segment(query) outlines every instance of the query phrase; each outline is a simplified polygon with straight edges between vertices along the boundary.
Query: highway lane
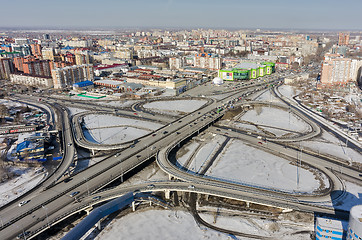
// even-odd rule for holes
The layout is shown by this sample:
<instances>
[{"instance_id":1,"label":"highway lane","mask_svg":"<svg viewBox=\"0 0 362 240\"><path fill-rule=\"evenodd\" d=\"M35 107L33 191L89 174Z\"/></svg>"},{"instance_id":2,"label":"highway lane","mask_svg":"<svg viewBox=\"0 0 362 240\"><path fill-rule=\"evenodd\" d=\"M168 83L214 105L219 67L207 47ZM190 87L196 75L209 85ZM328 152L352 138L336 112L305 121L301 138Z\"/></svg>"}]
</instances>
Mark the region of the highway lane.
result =
<instances>
[{"instance_id":1,"label":"highway lane","mask_svg":"<svg viewBox=\"0 0 362 240\"><path fill-rule=\"evenodd\" d=\"M298 111L294 109L290 109L291 112L302 119L304 121L311 127L311 131L305 134L301 134L301 136L283 138L273 137L265 137L265 139L278 142L292 142L308 140L309 139L317 136L321 134L321 130L319 126L316 123L305 116ZM263 102L257 101L250 101L246 102L239 102L234 105L237 106L246 106L251 105L266 106L270 107L271 106L275 107L280 108L286 111L289 111L289 108L282 104L278 103ZM262 135L264 134L259 134Z\"/></svg>"},{"instance_id":2,"label":"highway lane","mask_svg":"<svg viewBox=\"0 0 362 240\"><path fill-rule=\"evenodd\" d=\"M73 142L72 137L72 133L70 127L65 127L69 125L69 119L66 110L58 109L64 113L61 116L61 121L63 125L63 131L64 143L67 147L64 150L63 158L61 162L57 167L56 171L51 174L42 182L29 192L23 195L5 206L4 205L1 209L0 215L4 225L8 220L10 215L11 216L10 212L17 212L18 204L22 201L30 199L36 196L41 193L43 189L48 187L52 185L58 181L68 169L72 163L74 158L75 149L73 144L71 146L67 146L67 143L71 143Z\"/></svg>"},{"instance_id":3,"label":"highway lane","mask_svg":"<svg viewBox=\"0 0 362 240\"><path fill-rule=\"evenodd\" d=\"M39 213L43 213L38 222L32 226L26 231L32 231L35 235L40 233L43 231L48 229L48 226L53 225L78 212L83 211L91 211L92 207L100 203L114 199L123 195L129 192L156 192L160 191L167 192L173 191L184 192L191 192L217 196L231 199L247 201L253 203L261 203L270 206L278 206L282 209L295 209L299 207L296 204L298 200L287 202L285 202L285 199L274 199L271 201L261 198L253 192L241 192L236 189L228 189L218 186L211 186L195 183L190 184L186 182L162 181L158 182L152 182L142 183L130 186L123 187L123 186L114 188L99 192L89 196L85 196L67 205L55 212L48 212L48 216L44 216L45 208L40 209L37 213L33 213L37 219ZM310 205L308 207L308 212L313 212L318 211L321 209L314 206ZM334 213L334 209L330 207L324 207L324 212ZM93 198L97 196L97 200Z\"/></svg>"},{"instance_id":4,"label":"highway lane","mask_svg":"<svg viewBox=\"0 0 362 240\"><path fill-rule=\"evenodd\" d=\"M136 144L135 148L129 148L122 152L120 156L116 157L114 156L88 168L84 171L73 176L71 181L67 183L61 182L35 197L27 204L21 207L2 212L7 217L3 219L5 227L0 233L0 239L7 239L19 233L17 226L23 226L23 228L28 229L33 225L34 220L32 216L36 215L36 218L43 219L46 213L44 210L46 208L49 214L57 211L71 203L74 200L67 196L73 192L79 191L78 197L90 191L91 192L95 190L117 178L121 175L129 171L146 160L149 157L156 154L157 149L168 144L173 137L164 131L174 132L179 129L176 123L165 128L155 136L150 136ZM198 114L193 116L187 116L180 121L184 124L188 121L192 122L201 115ZM17 220L10 222L11 226L7 224L13 219ZM196 132L197 130L195 127L193 127Z\"/></svg>"},{"instance_id":5,"label":"highway lane","mask_svg":"<svg viewBox=\"0 0 362 240\"><path fill-rule=\"evenodd\" d=\"M58 184L38 195L29 203L24 206L13 211L6 211L6 218L4 221L4 225L1 229L0 238L5 240L11 234L20 233L16 226L22 226L22 228L27 229L32 226L35 220L28 217L36 211L39 216L46 214L39 209L49 209L49 212L54 212L69 204L69 201L62 200L53 205L53 202L57 199L61 199L61 196L68 195L74 191L79 191L79 197L91 189L98 189L108 183L119 177L121 173L133 168L146 160L148 156L152 156L156 150L169 144L174 136L170 135L175 132L183 126L191 125L190 130L193 132L199 132L200 126L192 125L198 118L220 106L224 103L232 99L237 96L241 96L241 92L235 96L231 96L215 106L208 106L202 109L197 113L190 114L175 123L165 127L161 130L157 131L157 135L154 137L150 136L137 143L134 148L130 148L125 150L120 157L114 157L107 159L100 163L93 166L74 176L72 181L66 185L64 182ZM203 122L202 127L209 124L221 115L216 114L212 115L210 113L208 120ZM152 150L147 148L156 145ZM141 157L135 156L139 152ZM72 134L68 133L70 139ZM4 212L1 212L2 217Z\"/></svg>"},{"instance_id":6,"label":"highway lane","mask_svg":"<svg viewBox=\"0 0 362 240\"><path fill-rule=\"evenodd\" d=\"M72 123L74 138L75 143L79 146L87 149L96 150L119 150L124 149L133 145L136 140L127 141L119 144L103 144L95 143L88 141L85 137L83 133L83 129L80 122L80 119L86 115L91 114L108 114L113 115L113 112L99 111L97 112L84 112L76 114L72 116ZM153 134L152 132L140 138L141 139L146 136Z\"/></svg>"},{"instance_id":7,"label":"highway lane","mask_svg":"<svg viewBox=\"0 0 362 240\"><path fill-rule=\"evenodd\" d=\"M354 149L360 153L362 152L362 150L361 143L359 142L347 135L335 126L331 125L327 122L327 120L313 112L309 109L302 105L297 101L291 100L284 96L279 92L278 88L274 88L273 91L274 95L280 99L288 105L289 105L307 116L331 133L344 142L348 142L348 146Z\"/></svg>"},{"instance_id":8,"label":"highway lane","mask_svg":"<svg viewBox=\"0 0 362 240\"><path fill-rule=\"evenodd\" d=\"M59 103L68 107L74 108L87 109L91 111L112 111L117 115L121 117L129 117L135 119L143 119L149 121L155 121L164 124L174 121L177 117L166 115L158 114L144 113L140 113L129 110L122 108L118 108L114 106L108 106L96 104L88 101L89 102L83 102L71 100L66 100L64 99L60 100L56 98L53 98L49 97L46 101L55 103Z\"/></svg>"}]
</instances>

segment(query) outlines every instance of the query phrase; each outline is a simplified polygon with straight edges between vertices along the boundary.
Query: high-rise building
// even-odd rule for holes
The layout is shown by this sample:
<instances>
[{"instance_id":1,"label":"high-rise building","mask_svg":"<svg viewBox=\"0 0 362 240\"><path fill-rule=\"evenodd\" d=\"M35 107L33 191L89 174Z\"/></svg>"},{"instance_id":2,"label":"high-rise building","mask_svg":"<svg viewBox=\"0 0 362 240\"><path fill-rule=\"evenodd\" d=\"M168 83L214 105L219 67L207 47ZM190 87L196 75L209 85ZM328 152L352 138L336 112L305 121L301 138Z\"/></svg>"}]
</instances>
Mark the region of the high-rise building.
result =
<instances>
[{"instance_id":1,"label":"high-rise building","mask_svg":"<svg viewBox=\"0 0 362 240\"><path fill-rule=\"evenodd\" d=\"M349 220L349 224L347 232L347 240L358 240L362 239L362 205L356 205L351 208L350 213Z\"/></svg>"},{"instance_id":2,"label":"high-rise building","mask_svg":"<svg viewBox=\"0 0 362 240\"><path fill-rule=\"evenodd\" d=\"M94 78L93 67L93 65L89 64L84 64L82 65L78 65L70 66L62 68L57 68L52 70L52 75L54 87L55 88L59 89L72 86L75 83L87 80L91 80L91 82Z\"/></svg>"},{"instance_id":3,"label":"high-rise building","mask_svg":"<svg viewBox=\"0 0 362 240\"><path fill-rule=\"evenodd\" d=\"M41 49L41 45L36 43L32 44L30 44L32 55L37 57L41 57L42 54Z\"/></svg>"},{"instance_id":4,"label":"high-rise building","mask_svg":"<svg viewBox=\"0 0 362 240\"><path fill-rule=\"evenodd\" d=\"M169 59L169 68L172 69L179 69L183 67L185 63L184 58L180 57L172 57L170 58Z\"/></svg>"},{"instance_id":5,"label":"high-rise building","mask_svg":"<svg viewBox=\"0 0 362 240\"><path fill-rule=\"evenodd\" d=\"M75 64L78 65L89 64L91 63L90 58L89 52L87 51L84 51L80 52L76 52L75 55Z\"/></svg>"},{"instance_id":6,"label":"high-rise building","mask_svg":"<svg viewBox=\"0 0 362 240\"><path fill-rule=\"evenodd\" d=\"M1 58L0 56L0 79L10 79L10 74L14 72L14 69L13 64L11 58Z\"/></svg>"},{"instance_id":7,"label":"high-rise building","mask_svg":"<svg viewBox=\"0 0 362 240\"><path fill-rule=\"evenodd\" d=\"M34 76L51 77L51 74L49 60L36 60L38 61L24 62L23 67L23 72L30 75Z\"/></svg>"},{"instance_id":8,"label":"high-rise building","mask_svg":"<svg viewBox=\"0 0 362 240\"><path fill-rule=\"evenodd\" d=\"M332 239L336 240L340 240L345 239L345 232L343 228L343 224L341 221L332 219L317 217L316 220L315 226L316 240Z\"/></svg>"},{"instance_id":9,"label":"high-rise building","mask_svg":"<svg viewBox=\"0 0 362 240\"><path fill-rule=\"evenodd\" d=\"M353 59L345 58L338 54L326 54L322 67L321 84L345 84L350 81L357 81L359 69L362 67L362 60Z\"/></svg>"},{"instance_id":10,"label":"high-rise building","mask_svg":"<svg viewBox=\"0 0 362 240\"><path fill-rule=\"evenodd\" d=\"M222 61L221 63L221 58L217 56L213 56L211 53L207 53L205 52L203 46L201 49L201 53L195 55L194 60L194 67L205 68L212 70L217 70L221 69Z\"/></svg>"},{"instance_id":11,"label":"high-rise building","mask_svg":"<svg viewBox=\"0 0 362 240\"><path fill-rule=\"evenodd\" d=\"M53 48L43 48L41 51L42 56L44 60L49 60L54 61L54 57L55 53Z\"/></svg>"},{"instance_id":12,"label":"high-rise building","mask_svg":"<svg viewBox=\"0 0 362 240\"><path fill-rule=\"evenodd\" d=\"M49 88L53 86L53 82L52 78L48 77L31 76L27 75L19 74L10 74L10 79L12 83L24 85L29 86L42 87Z\"/></svg>"},{"instance_id":13,"label":"high-rise building","mask_svg":"<svg viewBox=\"0 0 362 240\"><path fill-rule=\"evenodd\" d=\"M348 33L344 33L340 32L339 34L338 45L341 46L345 46L349 44L349 40L350 34Z\"/></svg>"}]
</instances>

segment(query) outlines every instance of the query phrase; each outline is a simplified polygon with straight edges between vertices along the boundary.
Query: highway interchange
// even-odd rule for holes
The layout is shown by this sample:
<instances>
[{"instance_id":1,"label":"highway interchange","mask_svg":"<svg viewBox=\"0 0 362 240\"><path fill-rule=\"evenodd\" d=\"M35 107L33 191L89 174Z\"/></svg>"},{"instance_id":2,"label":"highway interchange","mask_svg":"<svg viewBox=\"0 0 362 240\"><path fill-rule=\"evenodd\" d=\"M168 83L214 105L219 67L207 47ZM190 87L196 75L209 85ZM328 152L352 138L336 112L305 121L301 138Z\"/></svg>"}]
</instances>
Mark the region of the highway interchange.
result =
<instances>
[{"instance_id":1,"label":"highway interchange","mask_svg":"<svg viewBox=\"0 0 362 240\"><path fill-rule=\"evenodd\" d=\"M332 184L328 192L314 195L301 195L279 191L275 189L265 189L254 186L245 186L193 174L176 167L169 159L170 153L176 146L209 127L211 131L216 131L212 125L220 119L227 110L226 105L232 101L236 104L253 104L241 100L250 93L264 90L267 86L272 88L271 83L258 83L243 87L230 92L228 96L220 100L209 101L206 105L194 112L180 118L158 115L147 112L135 115L133 109L115 109L111 107L92 106L87 103L87 108L121 116L157 121L166 125L153 133L143 137L135 143L130 142L125 144L111 146L91 144L84 139L77 115L71 118L65 105L74 107L85 108L84 104L67 100L60 101L52 98L47 99L45 104L55 107L62 123L62 130L64 153L62 162L54 173L40 185L25 195L1 208L0 214L2 221L0 233L0 239L12 239L22 233L29 232L28 238L32 238L53 225L80 211L89 209L94 205L121 196L130 191L180 191L200 193L275 206L287 209L292 209L310 212L318 212L332 214L337 212L331 207L327 207L317 203L331 201L331 191L337 191L344 192L343 183L333 171L342 169L343 173L356 181L360 181L359 172L346 165L310 154L304 153L303 162L317 168L328 176ZM152 189L146 184L140 184L129 187L122 187L122 184L117 187L100 191L105 186L118 179L156 155L157 163L170 177L170 181L153 183ZM75 145L92 150L119 150L118 154L111 155L100 162L72 176L70 181L59 181L73 163L76 150ZM261 146L269 151L296 159L298 150L287 147L269 138L269 144ZM218 134L224 134L254 143L259 140L255 136L219 128ZM311 125L313 130L302 138L312 138L320 133L319 123L312 120L296 108L295 112ZM32 200L25 205L19 208L18 203L25 200ZM30 101L35 99L29 96L26 100ZM219 108L223 108L219 113L215 110ZM71 197L70 195L75 192L80 192ZM94 196L101 196L97 199L93 199ZM88 195L97 191L96 195ZM341 196L332 196L336 198Z\"/></svg>"}]
</instances>

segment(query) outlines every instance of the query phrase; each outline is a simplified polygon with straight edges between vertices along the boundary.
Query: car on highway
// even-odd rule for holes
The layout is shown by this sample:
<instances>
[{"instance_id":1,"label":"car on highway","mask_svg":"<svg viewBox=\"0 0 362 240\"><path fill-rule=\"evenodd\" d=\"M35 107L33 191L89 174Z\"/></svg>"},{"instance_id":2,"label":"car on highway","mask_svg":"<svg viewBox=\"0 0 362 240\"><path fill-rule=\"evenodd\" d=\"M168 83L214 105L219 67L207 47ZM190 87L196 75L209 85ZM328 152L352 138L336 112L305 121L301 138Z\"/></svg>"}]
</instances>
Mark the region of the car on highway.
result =
<instances>
[{"instance_id":1,"label":"car on highway","mask_svg":"<svg viewBox=\"0 0 362 240\"><path fill-rule=\"evenodd\" d=\"M263 143L259 141L258 144L263 144Z\"/></svg>"},{"instance_id":2,"label":"car on highway","mask_svg":"<svg viewBox=\"0 0 362 240\"><path fill-rule=\"evenodd\" d=\"M191 189L195 189L195 186L193 185L189 185L188 188Z\"/></svg>"},{"instance_id":3,"label":"car on highway","mask_svg":"<svg viewBox=\"0 0 362 240\"><path fill-rule=\"evenodd\" d=\"M73 178L69 177L65 179L64 182L67 183L71 181L72 179Z\"/></svg>"},{"instance_id":4,"label":"car on highway","mask_svg":"<svg viewBox=\"0 0 362 240\"><path fill-rule=\"evenodd\" d=\"M74 191L76 192L72 192L69 196L72 197L77 196L75 195L79 194L79 191Z\"/></svg>"},{"instance_id":5,"label":"car on highway","mask_svg":"<svg viewBox=\"0 0 362 240\"><path fill-rule=\"evenodd\" d=\"M164 131L163 134L167 134L168 132L169 131Z\"/></svg>"},{"instance_id":6,"label":"car on highway","mask_svg":"<svg viewBox=\"0 0 362 240\"><path fill-rule=\"evenodd\" d=\"M136 155L137 158L140 158L142 156L140 155Z\"/></svg>"},{"instance_id":7,"label":"car on highway","mask_svg":"<svg viewBox=\"0 0 362 240\"><path fill-rule=\"evenodd\" d=\"M154 134L152 134L153 137L157 135L155 132Z\"/></svg>"},{"instance_id":8,"label":"car on highway","mask_svg":"<svg viewBox=\"0 0 362 240\"><path fill-rule=\"evenodd\" d=\"M147 189L151 189L155 188L155 185L153 184L149 184L151 185L147 185Z\"/></svg>"},{"instance_id":9,"label":"car on highway","mask_svg":"<svg viewBox=\"0 0 362 240\"><path fill-rule=\"evenodd\" d=\"M97 200L101 198L101 196L96 196L91 199L93 200Z\"/></svg>"},{"instance_id":10,"label":"car on highway","mask_svg":"<svg viewBox=\"0 0 362 240\"><path fill-rule=\"evenodd\" d=\"M73 144L69 143L67 145L68 147L72 145Z\"/></svg>"},{"instance_id":11,"label":"car on highway","mask_svg":"<svg viewBox=\"0 0 362 240\"><path fill-rule=\"evenodd\" d=\"M117 153L113 156L117 157L121 155L121 153Z\"/></svg>"},{"instance_id":12,"label":"car on highway","mask_svg":"<svg viewBox=\"0 0 362 240\"><path fill-rule=\"evenodd\" d=\"M20 207L30 202L30 200L26 200L22 201L18 204Z\"/></svg>"},{"instance_id":13,"label":"car on highway","mask_svg":"<svg viewBox=\"0 0 362 240\"><path fill-rule=\"evenodd\" d=\"M21 233L17 236L17 239L26 239L28 235L29 236L30 235L30 231L26 231Z\"/></svg>"}]
</instances>

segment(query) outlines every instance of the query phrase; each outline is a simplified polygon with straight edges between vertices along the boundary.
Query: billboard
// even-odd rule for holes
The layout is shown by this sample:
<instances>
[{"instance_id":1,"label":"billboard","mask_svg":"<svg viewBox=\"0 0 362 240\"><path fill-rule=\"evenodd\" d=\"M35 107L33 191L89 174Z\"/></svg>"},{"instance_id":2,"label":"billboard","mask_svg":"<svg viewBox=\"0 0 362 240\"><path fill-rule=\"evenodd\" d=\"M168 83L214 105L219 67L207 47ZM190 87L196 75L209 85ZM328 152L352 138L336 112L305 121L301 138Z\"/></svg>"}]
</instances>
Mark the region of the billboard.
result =
<instances>
[{"instance_id":1,"label":"billboard","mask_svg":"<svg viewBox=\"0 0 362 240\"><path fill-rule=\"evenodd\" d=\"M222 72L222 79L225 80L233 80L233 72Z\"/></svg>"}]
</instances>

